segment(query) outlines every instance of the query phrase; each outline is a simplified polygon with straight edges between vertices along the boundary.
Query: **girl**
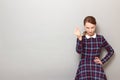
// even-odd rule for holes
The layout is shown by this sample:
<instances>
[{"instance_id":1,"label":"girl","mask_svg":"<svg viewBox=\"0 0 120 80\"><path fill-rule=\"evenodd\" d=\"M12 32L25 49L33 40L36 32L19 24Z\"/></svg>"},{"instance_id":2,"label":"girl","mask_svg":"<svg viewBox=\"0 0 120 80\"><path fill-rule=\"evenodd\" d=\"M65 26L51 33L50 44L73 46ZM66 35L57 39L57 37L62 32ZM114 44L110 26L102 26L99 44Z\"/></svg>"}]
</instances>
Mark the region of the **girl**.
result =
<instances>
[{"instance_id":1,"label":"girl","mask_svg":"<svg viewBox=\"0 0 120 80\"><path fill-rule=\"evenodd\" d=\"M76 28L74 33L77 37L77 41L76 48L77 53L81 54L81 58L78 69L76 75L75 80L107 80L106 76L103 69L102 65L108 61L110 59L114 52L113 48L111 46L102 35L99 35L95 32L96 28L96 19L92 16L89 16L85 17L84 21L85 31L83 35L80 34L80 32L79 28ZM105 56L105 57L100 60L100 55L102 47L104 47L107 51L108 52Z\"/></svg>"}]
</instances>

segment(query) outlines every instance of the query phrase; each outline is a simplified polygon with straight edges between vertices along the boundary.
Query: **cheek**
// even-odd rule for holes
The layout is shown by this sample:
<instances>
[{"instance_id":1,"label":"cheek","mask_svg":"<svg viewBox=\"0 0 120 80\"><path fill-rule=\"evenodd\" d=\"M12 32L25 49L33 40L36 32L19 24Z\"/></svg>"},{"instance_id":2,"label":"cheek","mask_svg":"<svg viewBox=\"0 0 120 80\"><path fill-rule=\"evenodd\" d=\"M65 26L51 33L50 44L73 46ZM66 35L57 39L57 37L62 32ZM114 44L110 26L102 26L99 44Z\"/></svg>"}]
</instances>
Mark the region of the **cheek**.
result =
<instances>
[{"instance_id":1,"label":"cheek","mask_svg":"<svg viewBox=\"0 0 120 80\"><path fill-rule=\"evenodd\" d=\"M92 29L92 32L96 31L95 30L95 29L96 28Z\"/></svg>"},{"instance_id":2,"label":"cheek","mask_svg":"<svg viewBox=\"0 0 120 80\"><path fill-rule=\"evenodd\" d=\"M89 32L89 29L85 29L86 32Z\"/></svg>"},{"instance_id":3,"label":"cheek","mask_svg":"<svg viewBox=\"0 0 120 80\"><path fill-rule=\"evenodd\" d=\"M88 29L85 31L88 33L92 32Z\"/></svg>"}]
</instances>

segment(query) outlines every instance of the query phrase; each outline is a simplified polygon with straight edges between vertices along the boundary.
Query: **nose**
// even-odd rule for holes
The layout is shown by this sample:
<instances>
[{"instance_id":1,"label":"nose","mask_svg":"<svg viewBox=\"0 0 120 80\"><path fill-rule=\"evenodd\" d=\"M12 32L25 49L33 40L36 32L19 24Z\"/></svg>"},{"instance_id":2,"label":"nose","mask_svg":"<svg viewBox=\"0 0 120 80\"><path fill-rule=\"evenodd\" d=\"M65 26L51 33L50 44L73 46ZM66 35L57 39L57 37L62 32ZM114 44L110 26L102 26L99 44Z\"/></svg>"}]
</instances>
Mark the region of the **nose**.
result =
<instances>
[{"instance_id":1,"label":"nose","mask_svg":"<svg viewBox=\"0 0 120 80\"><path fill-rule=\"evenodd\" d=\"M90 32L92 32L92 29L90 29Z\"/></svg>"}]
</instances>

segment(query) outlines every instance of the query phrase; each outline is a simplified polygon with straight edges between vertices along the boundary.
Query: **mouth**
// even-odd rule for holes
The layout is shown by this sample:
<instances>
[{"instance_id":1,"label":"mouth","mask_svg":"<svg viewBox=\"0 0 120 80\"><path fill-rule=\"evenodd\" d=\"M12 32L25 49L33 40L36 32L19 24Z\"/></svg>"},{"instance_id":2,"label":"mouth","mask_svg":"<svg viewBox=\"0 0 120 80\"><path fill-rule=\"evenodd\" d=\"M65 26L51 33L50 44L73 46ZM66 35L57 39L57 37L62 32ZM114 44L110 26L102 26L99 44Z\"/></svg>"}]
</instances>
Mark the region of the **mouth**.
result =
<instances>
[{"instance_id":1,"label":"mouth","mask_svg":"<svg viewBox=\"0 0 120 80\"><path fill-rule=\"evenodd\" d=\"M89 32L89 35L93 35L95 33Z\"/></svg>"},{"instance_id":2,"label":"mouth","mask_svg":"<svg viewBox=\"0 0 120 80\"><path fill-rule=\"evenodd\" d=\"M91 32L89 32L89 34L94 34Z\"/></svg>"}]
</instances>

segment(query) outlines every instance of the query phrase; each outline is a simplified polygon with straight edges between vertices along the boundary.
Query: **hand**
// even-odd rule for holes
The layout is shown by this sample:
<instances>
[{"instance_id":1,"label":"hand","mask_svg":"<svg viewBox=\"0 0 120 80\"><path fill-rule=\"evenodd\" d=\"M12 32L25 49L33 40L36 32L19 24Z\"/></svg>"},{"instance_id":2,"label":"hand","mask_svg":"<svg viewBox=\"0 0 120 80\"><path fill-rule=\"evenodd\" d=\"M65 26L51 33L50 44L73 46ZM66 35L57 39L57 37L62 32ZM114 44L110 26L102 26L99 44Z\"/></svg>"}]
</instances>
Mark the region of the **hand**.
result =
<instances>
[{"instance_id":1,"label":"hand","mask_svg":"<svg viewBox=\"0 0 120 80\"><path fill-rule=\"evenodd\" d=\"M95 57L94 62L98 64L101 64L102 66L102 64L101 60L97 57Z\"/></svg>"},{"instance_id":2,"label":"hand","mask_svg":"<svg viewBox=\"0 0 120 80\"><path fill-rule=\"evenodd\" d=\"M75 28L74 34L80 39L78 40L82 40L82 35L80 34L80 30L78 26Z\"/></svg>"}]
</instances>

